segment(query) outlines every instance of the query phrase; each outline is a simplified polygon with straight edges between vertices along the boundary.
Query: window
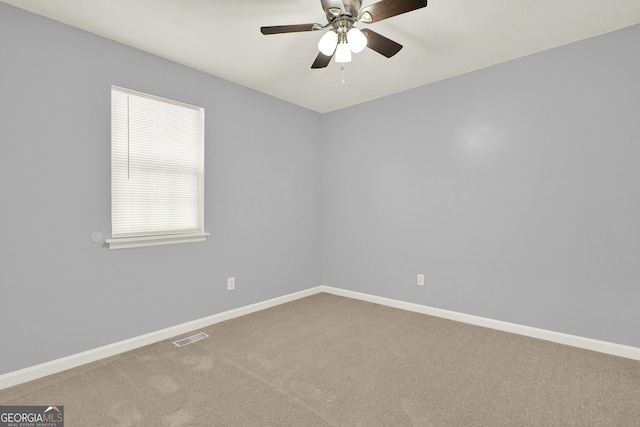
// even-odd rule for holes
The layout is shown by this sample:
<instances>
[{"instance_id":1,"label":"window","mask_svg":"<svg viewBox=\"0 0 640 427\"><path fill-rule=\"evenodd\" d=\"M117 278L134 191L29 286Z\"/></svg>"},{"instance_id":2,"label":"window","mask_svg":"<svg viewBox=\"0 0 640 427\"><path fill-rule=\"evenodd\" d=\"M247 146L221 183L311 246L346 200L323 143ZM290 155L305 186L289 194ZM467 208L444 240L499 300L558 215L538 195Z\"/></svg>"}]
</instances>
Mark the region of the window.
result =
<instances>
[{"instance_id":1,"label":"window","mask_svg":"<svg viewBox=\"0 0 640 427\"><path fill-rule=\"evenodd\" d=\"M204 163L204 109L117 87L112 86L111 149L111 202L112 238L107 241L112 249L200 241L205 240L203 211Z\"/></svg>"}]
</instances>

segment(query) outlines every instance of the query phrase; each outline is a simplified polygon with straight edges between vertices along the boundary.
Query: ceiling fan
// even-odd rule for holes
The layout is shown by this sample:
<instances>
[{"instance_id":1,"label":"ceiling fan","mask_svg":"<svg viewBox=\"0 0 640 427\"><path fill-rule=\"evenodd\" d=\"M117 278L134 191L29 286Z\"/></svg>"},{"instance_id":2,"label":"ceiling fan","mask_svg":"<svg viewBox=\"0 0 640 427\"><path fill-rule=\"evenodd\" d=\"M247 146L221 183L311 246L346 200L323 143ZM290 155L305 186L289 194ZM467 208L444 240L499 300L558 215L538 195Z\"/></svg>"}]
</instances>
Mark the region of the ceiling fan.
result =
<instances>
[{"instance_id":1,"label":"ceiling fan","mask_svg":"<svg viewBox=\"0 0 640 427\"><path fill-rule=\"evenodd\" d=\"M373 23L427 6L427 0L382 0L362 8L362 0L321 0L328 22L325 26L319 23L272 26L261 27L261 33L267 35L298 32L329 30L322 37L318 43L319 53L311 67L313 69L323 68L327 66L334 55L337 63L351 62L351 53L360 53L366 46L388 58L393 56L401 50L401 45L369 29L359 30L353 26L357 22L368 24Z\"/></svg>"}]
</instances>

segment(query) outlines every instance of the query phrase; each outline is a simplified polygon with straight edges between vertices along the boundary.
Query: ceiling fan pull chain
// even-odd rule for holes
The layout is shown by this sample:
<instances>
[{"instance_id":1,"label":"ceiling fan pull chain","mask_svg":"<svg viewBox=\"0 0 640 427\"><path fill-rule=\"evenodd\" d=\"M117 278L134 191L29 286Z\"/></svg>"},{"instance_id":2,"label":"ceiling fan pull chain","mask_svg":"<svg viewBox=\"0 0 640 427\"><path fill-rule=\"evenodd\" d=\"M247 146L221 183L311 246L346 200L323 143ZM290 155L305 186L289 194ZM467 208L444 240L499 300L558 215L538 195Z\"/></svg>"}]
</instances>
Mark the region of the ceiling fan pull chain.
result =
<instances>
[{"instance_id":1,"label":"ceiling fan pull chain","mask_svg":"<svg viewBox=\"0 0 640 427\"><path fill-rule=\"evenodd\" d=\"M341 64L342 78L341 84L343 85L345 84L345 80L344 63L342 66Z\"/></svg>"}]
</instances>

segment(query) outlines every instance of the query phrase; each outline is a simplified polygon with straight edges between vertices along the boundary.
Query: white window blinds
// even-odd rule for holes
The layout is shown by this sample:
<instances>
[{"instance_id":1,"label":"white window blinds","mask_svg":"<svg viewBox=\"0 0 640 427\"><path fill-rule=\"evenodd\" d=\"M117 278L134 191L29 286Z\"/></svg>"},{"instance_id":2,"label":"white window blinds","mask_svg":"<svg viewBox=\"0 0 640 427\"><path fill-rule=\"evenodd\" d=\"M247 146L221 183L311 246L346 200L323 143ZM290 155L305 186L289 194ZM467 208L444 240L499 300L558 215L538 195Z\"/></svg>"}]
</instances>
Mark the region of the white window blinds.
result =
<instances>
[{"instance_id":1,"label":"white window blinds","mask_svg":"<svg viewBox=\"0 0 640 427\"><path fill-rule=\"evenodd\" d=\"M204 109L112 86L112 209L112 239L108 241L111 248L153 245L196 240L204 240L203 207L204 163Z\"/></svg>"}]
</instances>

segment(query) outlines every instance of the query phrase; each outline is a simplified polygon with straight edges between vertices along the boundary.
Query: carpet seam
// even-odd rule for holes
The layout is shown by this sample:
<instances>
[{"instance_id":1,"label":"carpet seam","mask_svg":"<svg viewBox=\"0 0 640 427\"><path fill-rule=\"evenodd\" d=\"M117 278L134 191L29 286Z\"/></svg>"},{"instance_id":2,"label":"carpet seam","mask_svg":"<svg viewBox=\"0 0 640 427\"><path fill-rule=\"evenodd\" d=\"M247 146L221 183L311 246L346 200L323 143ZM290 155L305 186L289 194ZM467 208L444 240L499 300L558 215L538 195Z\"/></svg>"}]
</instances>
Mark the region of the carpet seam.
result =
<instances>
[{"instance_id":1,"label":"carpet seam","mask_svg":"<svg viewBox=\"0 0 640 427\"><path fill-rule=\"evenodd\" d=\"M281 394L290 398L307 409L308 410L316 415L321 419L326 422L330 425L334 427L339 427L333 423L326 419L316 411L305 403L301 401L281 388L271 383L265 379L237 364L232 361L225 358L221 356L214 356L214 357L227 363L248 374L259 381L273 389L278 390Z\"/></svg>"}]
</instances>

